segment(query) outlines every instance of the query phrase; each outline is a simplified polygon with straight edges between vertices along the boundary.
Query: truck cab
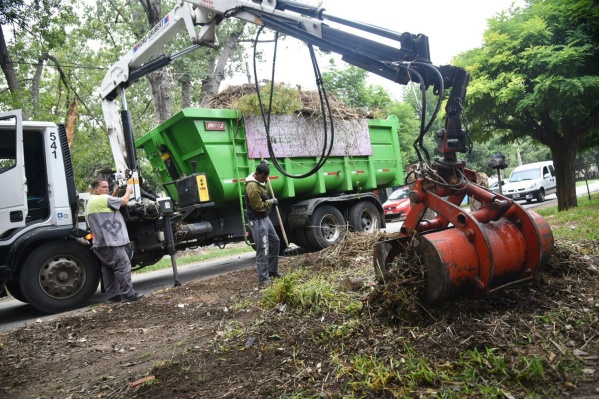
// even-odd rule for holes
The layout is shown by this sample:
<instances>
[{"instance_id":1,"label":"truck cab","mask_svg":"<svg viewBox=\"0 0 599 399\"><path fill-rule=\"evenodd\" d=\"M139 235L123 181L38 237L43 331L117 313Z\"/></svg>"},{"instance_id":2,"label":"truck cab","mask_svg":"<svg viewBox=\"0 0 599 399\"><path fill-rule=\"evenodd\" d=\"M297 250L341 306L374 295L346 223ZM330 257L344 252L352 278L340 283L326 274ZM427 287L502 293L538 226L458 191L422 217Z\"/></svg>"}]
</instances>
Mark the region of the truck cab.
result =
<instances>
[{"instance_id":1,"label":"truck cab","mask_svg":"<svg viewBox=\"0 0 599 399\"><path fill-rule=\"evenodd\" d=\"M0 182L3 188L4 199L0 205L0 238L2 244L11 243L25 230L41 225L52 226L71 225L72 221L67 182L64 178L65 174L63 155L59 140L58 126L48 122L28 122L23 125L20 115L14 114L9 116L0 116L2 123L0 127Z\"/></svg>"},{"instance_id":2,"label":"truck cab","mask_svg":"<svg viewBox=\"0 0 599 399\"><path fill-rule=\"evenodd\" d=\"M23 122L20 110L0 114L0 184L4 192L0 204L0 292L6 295L6 289L16 298L46 312L54 312L74 307L84 298L89 299L97 288L99 280L99 268L97 260L90 251L90 245L82 238L86 232L77 228L77 194L75 190L73 171L64 126L46 122Z\"/></svg>"}]
</instances>

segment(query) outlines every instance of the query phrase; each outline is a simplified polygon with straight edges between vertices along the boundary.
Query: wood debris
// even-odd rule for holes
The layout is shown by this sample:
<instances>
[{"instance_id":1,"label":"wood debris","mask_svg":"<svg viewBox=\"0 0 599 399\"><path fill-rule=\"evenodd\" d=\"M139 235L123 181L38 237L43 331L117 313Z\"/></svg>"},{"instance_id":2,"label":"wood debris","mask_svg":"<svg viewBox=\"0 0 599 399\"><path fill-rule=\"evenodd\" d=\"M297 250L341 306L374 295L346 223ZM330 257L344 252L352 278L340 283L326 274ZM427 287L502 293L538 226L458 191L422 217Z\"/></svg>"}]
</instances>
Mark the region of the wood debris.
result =
<instances>
[{"instance_id":1,"label":"wood debris","mask_svg":"<svg viewBox=\"0 0 599 399\"><path fill-rule=\"evenodd\" d=\"M207 108L224 109L235 109L234 103L242 97L256 95L256 87L252 84L242 84L244 85L231 86L214 96L207 104ZM331 110L331 116L336 120L342 120L372 118L373 116L369 111L362 109L348 107L341 101L331 94L327 93L328 103ZM298 87L297 91L302 105L300 109L295 110L295 113L300 114L306 117L320 117L322 114L322 108L320 94L316 91L304 91ZM260 88L264 102L266 85ZM254 113L258 114L260 112L257 108Z\"/></svg>"}]
</instances>

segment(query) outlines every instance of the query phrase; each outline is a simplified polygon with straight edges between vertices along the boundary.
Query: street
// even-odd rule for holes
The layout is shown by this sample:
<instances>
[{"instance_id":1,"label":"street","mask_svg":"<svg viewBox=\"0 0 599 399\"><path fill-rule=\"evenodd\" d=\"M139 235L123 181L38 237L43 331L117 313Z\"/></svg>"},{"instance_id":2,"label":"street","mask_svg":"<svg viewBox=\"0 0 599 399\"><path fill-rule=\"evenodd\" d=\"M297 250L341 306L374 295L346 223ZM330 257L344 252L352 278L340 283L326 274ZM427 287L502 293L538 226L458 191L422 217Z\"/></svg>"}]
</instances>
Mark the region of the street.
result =
<instances>
[{"instance_id":1,"label":"street","mask_svg":"<svg viewBox=\"0 0 599 399\"><path fill-rule=\"evenodd\" d=\"M199 263L181 266L177 267L180 284L193 280L205 278L246 268L254 265L254 254L251 252ZM33 308L27 304L8 297L0 299L0 332L24 325L29 322L47 322L58 316L45 314ZM150 272L131 275L136 292L147 294L162 289L174 286L173 269L169 268ZM106 302L106 296L98 290L90 300L88 305L94 305ZM77 309L70 312L77 312Z\"/></svg>"}]
</instances>

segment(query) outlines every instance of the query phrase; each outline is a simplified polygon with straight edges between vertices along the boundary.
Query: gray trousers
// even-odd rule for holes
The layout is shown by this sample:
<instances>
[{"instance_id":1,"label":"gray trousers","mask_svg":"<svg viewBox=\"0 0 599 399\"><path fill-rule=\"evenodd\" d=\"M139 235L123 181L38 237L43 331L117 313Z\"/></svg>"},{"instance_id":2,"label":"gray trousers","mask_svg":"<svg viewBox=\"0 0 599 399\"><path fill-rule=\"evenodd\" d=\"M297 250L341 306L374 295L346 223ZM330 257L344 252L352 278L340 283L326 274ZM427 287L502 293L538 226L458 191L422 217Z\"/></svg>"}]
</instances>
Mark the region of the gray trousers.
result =
<instances>
[{"instance_id":1,"label":"gray trousers","mask_svg":"<svg viewBox=\"0 0 599 399\"><path fill-rule=\"evenodd\" d=\"M269 279L269 272L273 273L278 272L278 260L280 245L280 240L269 217L265 217L260 219L248 220L248 222L256 248L256 262L259 282L263 282Z\"/></svg>"},{"instance_id":2,"label":"gray trousers","mask_svg":"<svg viewBox=\"0 0 599 399\"><path fill-rule=\"evenodd\" d=\"M94 252L101 261L102 265L101 269L104 287L108 297L121 296L125 297L133 295L135 292L132 285L131 274L131 263L124 245L117 247L105 247L93 248Z\"/></svg>"}]
</instances>

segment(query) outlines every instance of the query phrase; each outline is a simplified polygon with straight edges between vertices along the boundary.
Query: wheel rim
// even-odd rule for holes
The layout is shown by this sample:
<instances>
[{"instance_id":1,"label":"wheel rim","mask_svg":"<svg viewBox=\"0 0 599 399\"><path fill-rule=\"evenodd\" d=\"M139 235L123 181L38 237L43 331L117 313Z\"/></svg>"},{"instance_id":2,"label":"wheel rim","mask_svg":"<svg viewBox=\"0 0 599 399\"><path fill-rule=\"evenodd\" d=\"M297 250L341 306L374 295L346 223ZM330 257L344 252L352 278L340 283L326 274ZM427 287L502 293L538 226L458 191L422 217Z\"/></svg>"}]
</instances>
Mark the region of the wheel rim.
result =
<instances>
[{"instance_id":1,"label":"wheel rim","mask_svg":"<svg viewBox=\"0 0 599 399\"><path fill-rule=\"evenodd\" d=\"M332 243L336 241L340 237L341 233L340 227L337 219L332 215L327 215L322 218L321 224L321 229L322 237L327 241Z\"/></svg>"},{"instance_id":2,"label":"wheel rim","mask_svg":"<svg viewBox=\"0 0 599 399\"><path fill-rule=\"evenodd\" d=\"M40 271L39 280L40 286L45 293L49 296L57 298L67 298L76 294L81 289L85 282L85 270L74 258L66 256L59 256L51 259L44 264Z\"/></svg>"},{"instance_id":3,"label":"wheel rim","mask_svg":"<svg viewBox=\"0 0 599 399\"><path fill-rule=\"evenodd\" d=\"M362 232L370 233L378 229L378 218L371 209L365 209L362 213L360 219L360 223L362 228Z\"/></svg>"}]
</instances>

